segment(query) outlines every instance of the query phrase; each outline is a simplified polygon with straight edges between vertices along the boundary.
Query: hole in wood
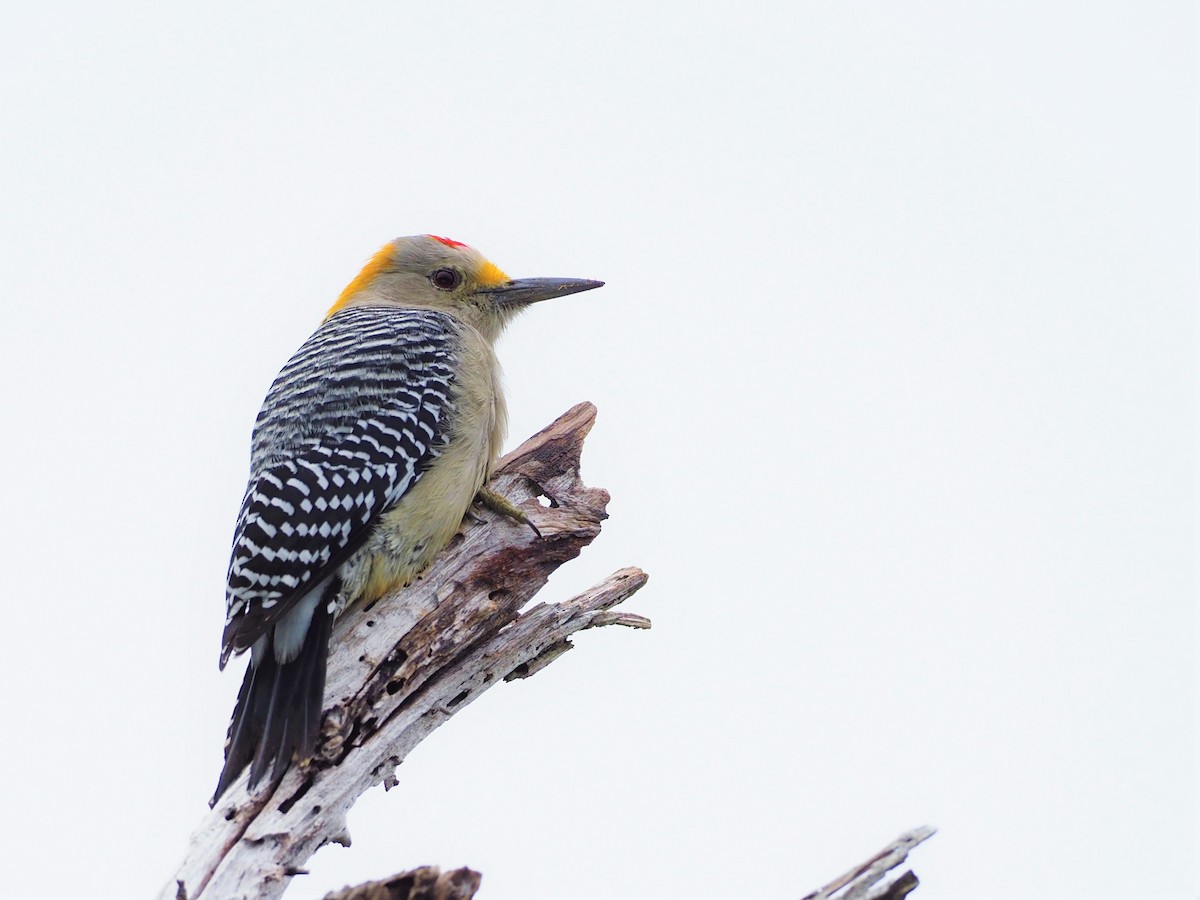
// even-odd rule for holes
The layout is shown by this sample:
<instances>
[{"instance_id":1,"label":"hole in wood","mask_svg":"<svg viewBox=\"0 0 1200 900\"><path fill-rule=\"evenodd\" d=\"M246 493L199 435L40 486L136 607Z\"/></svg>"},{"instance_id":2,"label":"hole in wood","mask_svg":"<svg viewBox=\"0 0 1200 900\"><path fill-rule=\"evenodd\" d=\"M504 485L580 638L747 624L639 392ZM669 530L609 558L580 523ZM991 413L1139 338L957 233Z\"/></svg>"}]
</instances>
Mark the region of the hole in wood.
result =
<instances>
[{"instance_id":1,"label":"hole in wood","mask_svg":"<svg viewBox=\"0 0 1200 900\"><path fill-rule=\"evenodd\" d=\"M542 485L531 479L527 479L531 492L541 507L546 508L558 508L559 504L555 498L549 494Z\"/></svg>"},{"instance_id":2,"label":"hole in wood","mask_svg":"<svg viewBox=\"0 0 1200 900\"><path fill-rule=\"evenodd\" d=\"M394 695L404 687L406 679L402 677L389 681L386 687L386 693L390 695Z\"/></svg>"},{"instance_id":3,"label":"hole in wood","mask_svg":"<svg viewBox=\"0 0 1200 900\"><path fill-rule=\"evenodd\" d=\"M313 786L314 780L309 776L301 785L293 795L283 801L278 808L281 814L286 814L307 792Z\"/></svg>"},{"instance_id":4,"label":"hole in wood","mask_svg":"<svg viewBox=\"0 0 1200 900\"><path fill-rule=\"evenodd\" d=\"M448 707L452 708L458 705L469 696L469 691L462 691L447 703Z\"/></svg>"}]
</instances>

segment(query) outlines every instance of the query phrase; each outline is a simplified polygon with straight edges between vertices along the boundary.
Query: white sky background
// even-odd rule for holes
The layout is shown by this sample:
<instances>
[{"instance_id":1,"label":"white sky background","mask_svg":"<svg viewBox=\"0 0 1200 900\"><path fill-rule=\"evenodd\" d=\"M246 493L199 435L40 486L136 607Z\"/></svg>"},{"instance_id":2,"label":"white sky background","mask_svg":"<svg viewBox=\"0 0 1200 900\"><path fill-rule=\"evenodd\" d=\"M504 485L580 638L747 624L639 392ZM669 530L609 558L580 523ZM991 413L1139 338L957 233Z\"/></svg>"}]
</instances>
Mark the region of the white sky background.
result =
<instances>
[{"instance_id":1,"label":"white sky background","mask_svg":"<svg viewBox=\"0 0 1200 900\"><path fill-rule=\"evenodd\" d=\"M325 848L288 896L300 898L423 863L482 870L484 898L797 898L919 823L941 829L913 858L922 898L1177 898L1197 896L1196 337L1198 183L1196 6L1188 3L735 3L175 4L8 4L0 22L0 248L5 608L0 896L146 897L170 875L214 785L241 670L217 673L225 569L256 410L275 373L376 246L401 233L436 232L475 244L511 274L600 277L605 289L532 309L501 342L513 417L510 447L582 398L601 410L584 455L584 479L614 494L604 534L542 594L560 600L625 564L642 565L652 580L627 606L654 619L652 632L595 631L536 679L494 689L411 754L397 790L371 792L351 814L352 849Z\"/></svg>"}]
</instances>

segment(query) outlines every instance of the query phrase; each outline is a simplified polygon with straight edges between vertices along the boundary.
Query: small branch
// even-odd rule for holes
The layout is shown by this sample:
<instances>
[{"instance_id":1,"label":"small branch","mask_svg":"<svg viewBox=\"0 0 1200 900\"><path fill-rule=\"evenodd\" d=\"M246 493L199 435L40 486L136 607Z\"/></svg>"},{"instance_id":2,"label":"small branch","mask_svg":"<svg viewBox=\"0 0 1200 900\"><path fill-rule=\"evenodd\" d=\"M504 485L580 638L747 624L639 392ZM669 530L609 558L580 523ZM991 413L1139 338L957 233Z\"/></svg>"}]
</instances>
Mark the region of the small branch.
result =
<instances>
[{"instance_id":1,"label":"small branch","mask_svg":"<svg viewBox=\"0 0 1200 900\"><path fill-rule=\"evenodd\" d=\"M345 816L362 792L379 783L395 784L394 771L416 744L490 687L512 678L531 676L571 647L570 636L584 629L616 624L645 629L651 623L640 616L609 611L643 586L648 576L636 568L621 569L588 591L563 603L541 604L520 612L557 567L574 557L598 535L609 497L604 490L585 486L578 476L581 447L596 415L592 404L579 404L505 458L489 487L522 509L540 532L478 507L425 575L406 589L338 619L331 643L321 735L315 757L306 767L292 766L277 785L264 785L248 796L243 775L192 834L186 858L160 897L164 900L278 898L317 848L329 842L350 845Z\"/></svg>"},{"instance_id":2,"label":"small branch","mask_svg":"<svg viewBox=\"0 0 1200 900\"><path fill-rule=\"evenodd\" d=\"M886 882L879 884L886 874L904 863L912 849L935 833L934 828L922 827L905 834L870 858L824 887L805 896L802 900L903 900L920 884L911 869ZM326 895L325 900L440 900L470 900L480 885L481 875L466 868L443 874L436 868L427 867ZM453 884L440 888L444 893L433 893L433 886L444 884L440 879L452 880Z\"/></svg>"},{"instance_id":3,"label":"small branch","mask_svg":"<svg viewBox=\"0 0 1200 900\"><path fill-rule=\"evenodd\" d=\"M890 881L875 887L890 872L904 863L912 849L935 834L937 830L926 825L904 834L870 858L825 886L805 896L802 900L902 900L916 888L919 881L910 869Z\"/></svg>"},{"instance_id":4,"label":"small branch","mask_svg":"<svg viewBox=\"0 0 1200 900\"><path fill-rule=\"evenodd\" d=\"M437 867L427 866L399 874L386 879L371 882L326 894L323 900L471 900L480 886L481 874L465 867L443 873Z\"/></svg>"}]
</instances>

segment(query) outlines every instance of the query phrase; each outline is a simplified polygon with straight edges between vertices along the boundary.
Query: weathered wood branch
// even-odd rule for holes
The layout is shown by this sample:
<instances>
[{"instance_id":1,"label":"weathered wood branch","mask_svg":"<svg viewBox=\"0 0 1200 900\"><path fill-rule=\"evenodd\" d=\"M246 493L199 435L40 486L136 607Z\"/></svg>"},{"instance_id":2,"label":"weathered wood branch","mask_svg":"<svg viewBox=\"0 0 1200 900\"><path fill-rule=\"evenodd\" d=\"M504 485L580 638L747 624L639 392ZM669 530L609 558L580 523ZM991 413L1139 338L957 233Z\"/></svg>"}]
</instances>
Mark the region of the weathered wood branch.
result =
<instances>
[{"instance_id":1,"label":"weathered wood branch","mask_svg":"<svg viewBox=\"0 0 1200 900\"><path fill-rule=\"evenodd\" d=\"M573 558L598 535L609 497L605 490L585 486L579 479L580 452L596 415L593 405L579 404L506 457L489 486L521 507L540 532L478 508L424 576L405 590L341 617L335 627L329 661L321 736L315 758L305 767L292 766L280 782L246 794L245 773L194 831L185 860L160 896L164 899L278 898L319 846L332 842L350 845L345 816L360 794L377 783L395 784L394 770L414 746L484 691L501 681L532 675L571 647L570 636L582 629L614 624L647 629L648 619L610 610L645 584L647 576L637 568L622 569L572 600L522 609L560 565Z\"/></svg>"},{"instance_id":2,"label":"weathered wood branch","mask_svg":"<svg viewBox=\"0 0 1200 900\"><path fill-rule=\"evenodd\" d=\"M918 885L918 879L910 869L885 881L886 876L902 865L913 848L933 835L936 830L926 826L909 831L868 859L825 886L805 896L802 900L904 900ZM327 894L324 900L471 900L480 886L481 874L465 868L443 873L432 866L397 874L390 878Z\"/></svg>"},{"instance_id":3,"label":"weathered wood branch","mask_svg":"<svg viewBox=\"0 0 1200 900\"><path fill-rule=\"evenodd\" d=\"M805 896L802 900L902 900L918 886L918 879L912 871L908 870L880 884L887 874L902 865L913 848L935 834L935 828L922 826L904 834L870 858L823 887Z\"/></svg>"},{"instance_id":4,"label":"weathered wood branch","mask_svg":"<svg viewBox=\"0 0 1200 900\"><path fill-rule=\"evenodd\" d=\"M324 900L471 900L480 886L481 874L465 867L443 873L436 867L426 866L383 879L325 894Z\"/></svg>"}]
</instances>

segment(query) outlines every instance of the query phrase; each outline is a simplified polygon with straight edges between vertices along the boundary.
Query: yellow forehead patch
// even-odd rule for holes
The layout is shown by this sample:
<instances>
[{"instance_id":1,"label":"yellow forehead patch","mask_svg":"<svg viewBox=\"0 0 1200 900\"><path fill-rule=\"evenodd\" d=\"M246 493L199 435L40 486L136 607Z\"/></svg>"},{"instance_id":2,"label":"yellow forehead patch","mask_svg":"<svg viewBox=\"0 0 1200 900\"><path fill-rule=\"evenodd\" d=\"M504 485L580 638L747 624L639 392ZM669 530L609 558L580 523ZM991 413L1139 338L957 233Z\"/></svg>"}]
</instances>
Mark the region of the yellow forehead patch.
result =
<instances>
[{"instance_id":1,"label":"yellow forehead patch","mask_svg":"<svg viewBox=\"0 0 1200 900\"><path fill-rule=\"evenodd\" d=\"M357 294L371 284L375 278L389 267L392 257L393 245L389 243L380 248L367 263L353 280L348 284L332 307L326 313L326 320L332 316L341 309Z\"/></svg>"},{"instance_id":2,"label":"yellow forehead patch","mask_svg":"<svg viewBox=\"0 0 1200 900\"><path fill-rule=\"evenodd\" d=\"M480 267L476 277L478 285L482 288L490 288L499 286L506 283L511 280L503 271L490 261L485 260Z\"/></svg>"}]
</instances>

